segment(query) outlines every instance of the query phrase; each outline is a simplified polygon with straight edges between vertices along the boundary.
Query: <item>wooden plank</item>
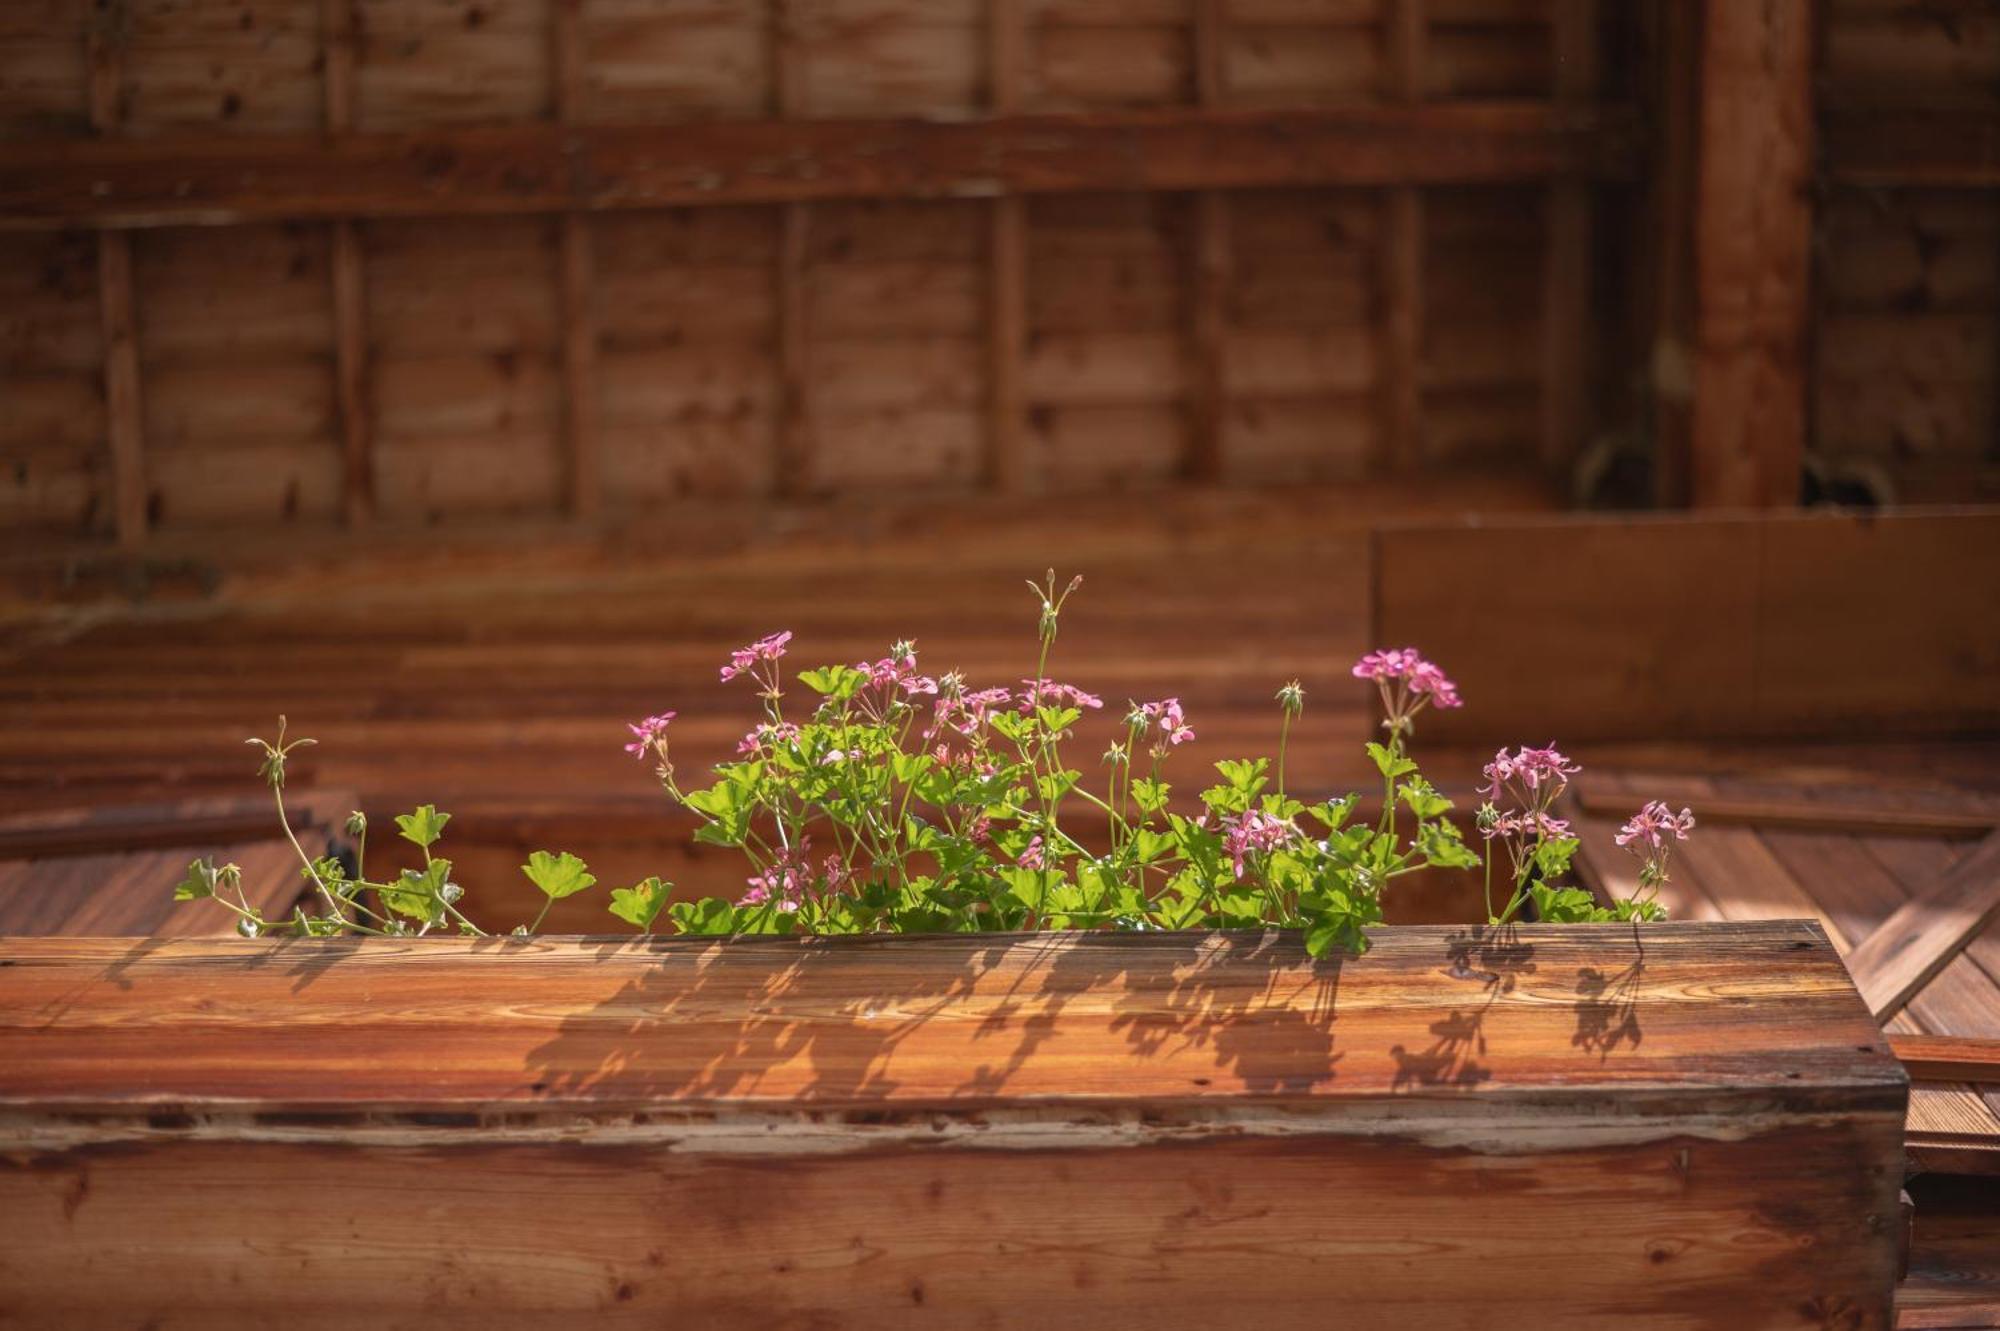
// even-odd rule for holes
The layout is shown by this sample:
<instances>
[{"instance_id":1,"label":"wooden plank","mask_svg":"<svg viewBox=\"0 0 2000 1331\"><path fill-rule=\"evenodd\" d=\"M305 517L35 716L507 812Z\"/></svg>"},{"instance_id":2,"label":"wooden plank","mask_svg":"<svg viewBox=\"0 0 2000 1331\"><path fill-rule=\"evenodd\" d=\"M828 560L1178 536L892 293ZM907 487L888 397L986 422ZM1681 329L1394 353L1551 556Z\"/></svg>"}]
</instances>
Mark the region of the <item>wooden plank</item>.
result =
<instances>
[{"instance_id":1,"label":"wooden plank","mask_svg":"<svg viewBox=\"0 0 2000 1331\"><path fill-rule=\"evenodd\" d=\"M601 504L601 471L598 421L597 330L594 299L595 271L589 218L572 211L564 214L561 225L558 282L558 316L561 326L562 438L567 467L568 508L572 516L588 519L596 514ZM581 28L583 0L556 0L550 10L550 56L554 119L563 125L576 122L585 92L585 53Z\"/></svg>"},{"instance_id":2,"label":"wooden plank","mask_svg":"<svg viewBox=\"0 0 2000 1331\"><path fill-rule=\"evenodd\" d=\"M2000 1039L1912 1034L1890 1036L1891 1048L1914 1080L2000 1083Z\"/></svg>"},{"instance_id":3,"label":"wooden plank","mask_svg":"<svg viewBox=\"0 0 2000 1331\"><path fill-rule=\"evenodd\" d=\"M1566 181L1551 185L1546 198L1547 228L1542 297L1541 426L1540 450L1543 463L1553 470L1564 469L1582 448L1589 427L1592 246L1592 208L1589 188L1580 182ZM1599 19L1596 0L1558 0L1551 14L1550 36L1554 57L1554 99L1560 107L1585 109L1596 95L1599 81L1598 63Z\"/></svg>"},{"instance_id":4,"label":"wooden plank","mask_svg":"<svg viewBox=\"0 0 2000 1331\"><path fill-rule=\"evenodd\" d=\"M1365 957L1313 964L1291 935L1030 935L989 940L870 937L826 940L533 940L495 954L484 940L336 940L262 945L166 941L134 961L124 945L84 940L4 939L0 956L14 962L14 1001L0 1015L0 1104L83 1110L166 1102L336 1109L418 1098L439 1106L508 1105L531 1109L741 1105L773 1108L1082 1102L1109 1097L1169 1105L1254 1097L1275 1101L1366 1100L1427 1080L1411 1051L1432 1044L1416 1015L1488 1002L1479 1099L1594 1096L1632 1086L1747 1097L1878 1087L1899 1117L1903 1080L1826 941L1794 921L1667 927L1648 933L1635 993L1646 1039L1620 1058L1574 1062L1576 970L1636 955L1629 926L1527 926L1498 943L1444 925L1384 931ZM1340 1062L1333 1076L1334 1032L1276 1018L1241 1027L1242 1048L1220 1064L1206 1041L1131 1040L1176 1012L1202 1029L1245 1002L1312 1012L1337 975ZM321 1042L274 1042L259 1059L204 1056L201 1047L295 1020L299 965L313 968L310 1001ZM449 1060L425 1054L420 1068L380 1057L406 1013L435 1005L438 1020L460 1031ZM756 1070L713 1061L715 1050L790 1028L806 1014L824 1025L811 1047L774 1045ZM1513 986L1495 995L1443 964L1460 951L1485 968L1507 967ZM229 991L233 1031L216 1031L200 999L220 987ZM1034 1057L1011 1066L993 1023L1035 1042ZM60 1041L37 1014L44 1000L65 997ZM634 1003L655 1023L641 1046L630 1043ZM123 958L125 985L80 984ZM927 1020L942 1000L975 1020ZM520 1072L547 1061L549 1085L532 1087ZM739 1006L782 975L758 1013ZM976 1066L995 1073L984 1086L961 1080ZM1034 1032L1055 1020L1063 1037L1045 1042ZM378 996L392 987L406 1001L385 1008ZM472 1013L461 1028L448 1014L454 1004ZM601 1060L622 1048L634 1057L607 1067ZM559 1022L563 1047L543 1049Z\"/></svg>"},{"instance_id":5,"label":"wooden plank","mask_svg":"<svg viewBox=\"0 0 2000 1331\"><path fill-rule=\"evenodd\" d=\"M811 214L803 202L787 201L781 211L781 235L774 278L777 295L777 371L779 395L774 488L781 495L799 495L812 490L814 460L811 346L812 337L808 266ZM770 50L772 110L784 123L796 123L806 110L806 86L799 0L773 0Z\"/></svg>"},{"instance_id":6,"label":"wooden plank","mask_svg":"<svg viewBox=\"0 0 2000 1331\"><path fill-rule=\"evenodd\" d=\"M1883 108L1823 110L1818 123L1826 174L1836 184L1869 189L1923 188L1992 190L2000 187L2000 126L1988 111L1965 108Z\"/></svg>"},{"instance_id":7,"label":"wooden plank","mask_svg":"<svg viewBox=\"0 0 2000 1331\"><path fill-rule=\"evenodd\" d=\"M1775 0L1750 6L1734 0L1709 0L1703 12L1698 184L1695 227L1696 314L1690 475L1693 500L1700 507L1791 507L1798 502L1806 417L1805 359L1811 262L1812 26L1810 0Z\"/></svg>"},{"instance_id":8,"label":"wooden plank","mask_svg":"<svg viewBox=\"0 0 2000 1331\"><path fill-rule=\"evenodd\" d=\"M1632 116L1616 106L1578 115L1532 104L1474 103L1282 110L1182 108L948 120L765 120L676 125L564 126L540 124L314 137L278 135L53 143L29 140L0 142L0 229L209 225L259 220L549 213L834 199L1291 186L1531 182L1569 175L1616 180L1631 170Z\"/></svg>"},{"instance_id":9,"label":"wooden plank","mask_svg":"<svg viewBox=\"0 0 2000 1331\"><path fill-rule=\"evenodd\" d=\"M1721 823L1846 834L1925 837L1972 836L2000 827L2000 801L1974 792L1942 792L1939 801L1918 807L1892 807L1857 790L1843 791L1830 798L1803 786L1751 796L1710 790L1701 794L1703 824ZM1594 814L1630 813L1624 792L1588 782L1574 790L1579 806ZM1653 797L1677 804L1692 802L1681 797L1672 778Z\"/></svg>"},{"instance_id":10,"label":"wooden plank","mask_svg":"<svg viewBox=\"0 0 2000 1331\"><path fill-rule=\"evenodd\" d=\"M1382 425L1378 469L1409 470L1423 463L1422 386L1424 330L1425 224L1422 192L1410 185L1390 189L1383 195L1382 246ZM1415 106L1423 102L1428 30L1427 0L1397 0L1388 16L1388 95L1394 105Z\"/></svg>"},{"instance_id":11,"label":"wooden plank","mask_svg":"<svg viewBox=\"0 0 2000 1331\"><path fill-rule=\"evenodd\" d=\"M112 487L113 521L118 544L129 549L144 543L149 524L148 489L132 279L131 236L107 231L98 237L98 278L104 352L104 395Z\"/></svg>"},{"instance_id":12,"label":"wooden plank","mask_svg":"<svg viewBox=\"0 0 2000 1331\"><path fill-rule=\"evenodd\" d=\"M1895 1013L2000 912L2000 831L1984 839L1978 850L1947 873L1942 880L1898 909L1880 929L1848 954L1847 963L1869 1008L1884 1020Z\"/></svg>"},{"instance_id":13,"label":"wooden plank","mask_svg":"<svg viewBox=\"0 0 2000 1331\"><path fill-rule=\"evenodd\" d=\"M342 217L330 224L329 273L333 318L335 401L342 448L342 512L349 526L363 526L374 512L374 425L369 392L366 285L361 236L356 222ZM355 73L358 45L353 0L322 0L320 8L320 47L324 62L322 85L323 123L331 134L351 133L355 122Z\"/></svg>"},{"instance_id":14,"label":"wooden plank","mask_svg":"<svg viewBox=\"0 0 2000 1331\"><path fill-rule=\"evenodd\" d=\"M1634 245L1643 277L1634 306L1637 341L1645 356L1650 405L1646 420L1654 436L1653 499L1658 505L1680 507L1689 503L1694 381L1693 348L1696 334L1695 229L1699 181L1701 28L1702 8L1696 3L1640 6L1637 23L1642 39L1657 135L1656 147L1634 212L1641 219Z\"/></svg>"},{"instance_id":15,"label":"wooden plank","mask_svg":"<svg viewBox=\"0 0 2000 1331\"><path fill-rule=\"evenodd\" d=\"M1373 642L1418 643L1462 684L1468 707L1422 720L1432 739L1518 741L1523 732L1564 739L1833 736L1983 733L2000 723L2000 640L1987 627L2000 620L2000 510L1970 509L1872 515L1504 519L1436 526L1383 524L1374 534ZM1874 631L1856 634L1856 615L1866 615ZM1563 653L1550 657L1549 641L1564 642Z\"/></svg>"},{"instance_id":16,"label":"wooden plank","mask_svg":"<svg viewBox=\"0 0 2000 1331\"><path fill-rule=\"evenodd\" d=\"M1227 400L1226 354L1227 336L1227 302L1231 279L1232 249L1228 201L1222 193L1210 190L1195 195L1188 273L1189 298L1186 337L1188 400L1188 436L1181 470L1186 479L1211 483L1223 472L1223 438ZM1226 48L1225 17L1222 0L1196 0L1192 38L1197 103L1204 108L1219 108L1226 99L1224 52Z\"/></svg>"}]
</instances>

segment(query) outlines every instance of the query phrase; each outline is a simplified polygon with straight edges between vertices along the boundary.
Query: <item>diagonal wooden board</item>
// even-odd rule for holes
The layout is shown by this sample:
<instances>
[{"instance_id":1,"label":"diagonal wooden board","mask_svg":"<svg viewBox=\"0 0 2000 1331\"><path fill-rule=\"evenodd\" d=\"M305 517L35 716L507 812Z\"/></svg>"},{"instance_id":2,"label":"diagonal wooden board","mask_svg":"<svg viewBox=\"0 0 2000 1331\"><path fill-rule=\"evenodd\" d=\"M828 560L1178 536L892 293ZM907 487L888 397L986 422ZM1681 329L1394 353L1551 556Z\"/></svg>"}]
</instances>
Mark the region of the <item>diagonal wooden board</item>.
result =
<instances>
[{"instance_id":1,"label":"diagonal wooden board","mask_svg":"<svg viewBox=\"0 0 2000 1331\"><path fill-rule=\"evenodd\" d=\"M2000 912L2000 831L1989 834L1972 853L1946 873L1929 892L1919 895L1894 912L1885 923L1846 955L1845 962L1866 1002L1879 1021L1891 1018Z\"/></svg>"}]
</instances>

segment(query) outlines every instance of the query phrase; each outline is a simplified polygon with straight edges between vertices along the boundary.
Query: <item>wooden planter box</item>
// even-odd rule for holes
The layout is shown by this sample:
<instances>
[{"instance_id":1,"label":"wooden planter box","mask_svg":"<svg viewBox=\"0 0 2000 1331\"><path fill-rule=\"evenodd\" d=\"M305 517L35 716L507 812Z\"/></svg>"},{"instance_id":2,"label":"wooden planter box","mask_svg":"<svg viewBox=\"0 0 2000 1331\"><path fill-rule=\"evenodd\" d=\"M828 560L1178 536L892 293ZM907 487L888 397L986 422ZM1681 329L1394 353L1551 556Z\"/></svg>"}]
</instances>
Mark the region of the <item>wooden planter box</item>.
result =
<instances>
[{"instance_id":1,"label":"wooden planter box","mask_svg":"<svg viewBox=\"0 0 2000 1331\"><path fill-rule=\"evenodd\" d=\"M0 1323L39 1326L448 1326L847 1327L1585 1327L1870 1328L1890 1325L1906 1080L1816 927L1778 923L1383 930L1364 958L1311 962L1291 936L1162 934L774 940L0 940Z\"/></svg>"}]
</instances>

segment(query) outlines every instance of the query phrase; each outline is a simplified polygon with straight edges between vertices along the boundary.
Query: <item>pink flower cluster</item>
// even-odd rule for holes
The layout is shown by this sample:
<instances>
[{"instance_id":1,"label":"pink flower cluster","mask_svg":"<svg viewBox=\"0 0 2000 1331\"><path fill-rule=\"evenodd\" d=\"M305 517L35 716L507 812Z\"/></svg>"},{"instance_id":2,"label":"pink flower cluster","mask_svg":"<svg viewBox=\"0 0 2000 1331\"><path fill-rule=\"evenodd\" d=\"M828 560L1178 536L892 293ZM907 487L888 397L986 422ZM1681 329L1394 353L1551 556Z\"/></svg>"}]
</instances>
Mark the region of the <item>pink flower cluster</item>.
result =
<instances>
[{"instance_id":1,"label":"pink flower cluster","mask_svg":"<svg viewBox=\"0 0 2000 1331\"><path fill-rule=\"evenodd\" d=\"M1071 706L1083 709L1102 709L1102 699L1073 686L1044 679L1025 678L1021 681L1024 687L1019 699L1021 713L1030 715L1040 706Z\"/></svg>"},{"instance_id":2,"label":"pink flower cluster","mask_svg":"<svg viewBox=\"0 0 2000 1331\"><path fill-rule=\"evenodd\" d=\"M925 743L935 742L948 730L968 740L977 740L992 710L1007 706L1013 699L1009 689L998 687L966 692L956 676L949 676L934 707L932 721L924 735Z\"/></svg>"},{"instance_id":3,"label":"pink flower cluster","mask_svg":"<svg viewBox=\"0 0 2000 1331\"><path fill-rule=\"evenodd\" d=\"M1358 679L1373 680L1377 685L1386 715L1385 725L1394 735L1409 730L1414 717L1427 705L1449 710L1463 705L1455 685L1436 664L1423 658L1415 648L1373 650L1360 658L1352 668L1351 674Z\"/></svg>"},{"instance_id":4,"label":"pink flower cluster","mask_svg":"<svg viewBox=\"0 0 2000 1331\"><path fill-rule=\"evenodd\" d=\"M828 855L816 873L810 862L810 838L802 839L797 847L782 850L769 868L747 880L748 888L737 904L743 906L774 904L781 912L794 913L807 898L838 892L848 881L850 871L838 855Z\"/></svg>"},{"instance_id":5,"label":"pink flower cluster","mask_svg":"<svg viewBox=\"0 0 2000 1331\"><path fill-rule=\"evenodd\" d=\"M1482 770L1487 782L1478 789L1487 802L1477 823L1485 839L1505 838L1512 844L1569 836L1567 821L1550 816L1549 810L1567 787L1569 777L1582 769L1552 746L1538 748L1523 747L1512 753L1502 748Z\"/></svg>"},{"instance_id":6,"label":"pink flower cluster","mask_svg":"<svg viewBox=\"0 0 2000 1331\"><path fill-rule=\"evenodd\" d=\"M1043 838L1038 834L1031 838L1018 857L1017 862L1023 868L1039 871L1047 867Z\"/></svg>"},{"instance_id":7,"label":"pink flower cluster","mask_svg":"<svg viewBox=\"0 0 2000 1331\"><path fill-rule=\"evenodd\" d=\"M727 682L741 675L748 674L760 679L771 689L775 689L776 671L770 672L770 678L766 679L756 673L756 667L761 663L774 663L786 655L786 646L794 635L788 630L769 635L750 645L731 652L731 663L720 668L720 681Z\"/></svg>"},{"instance_id":8,"label":"pink flower cluster","mask_svg":"<svg viewBox=\"0 0 2000 1331\"><path fill-rule=\"evenodd\" d=\"M791 723L778 723L764 722L757 725L738 742L736 751L739 756L752 756L795 741L800 733L799 727Z\"/></svg>"},{"instance_id":9,"label":"pink flower cluster","mask_svg":"<svg viewBox=\"0 0 2000 1331\"><path fill-rule=\"evenodd\" d=\"M1647 802L1638 813L1624 824L1614 838L1616 844L1644 857L1665 848L1667 837L1685 842L1696 823L1690 809L1684 808L1676 815L1662 801Z\"/></svg>"},{"instance_id":10,"label":"pink flower cluster","mask_svg":"<svg viewBox=\"0 0 2000 1331\"><path fill-rule=\"evenodd\" d=\"M1296 827L1288 820L1258 809L1249 809L1224 822L1223 830L1224 850L1231 858L1235 878L1240 881L1245 876L1245 858L1252 851L1268 852L1285 844L1298 835Z\"/></svg>"},{"instance_id":11,"label":"pink flower cluster","mask_svg":"<svg viewBox=\"0 0 2000 1331\"><path fill-rule=\"evenodd\" d=\"M647 717L636 723L628 723L628 729L636 738L625 746L625 751L644 761L648 754L665 746L667 729L677 714L673 710Z\"/></svg>"},{"instance_id":12,"label":"pink flower cluster","mask_svg":"<svg viewBox=\"0 0 2000 1331\"><path fill-rule=\"evenodd\" d=\"M1137 706L1132 714L1136 723L1134 728L1150 732L1157 730L1153 748L1155 756L1163 755L1167 749L1193 740L1196 734L1186 720L1179 698L1169 698Z\"/></svg>"}]
</instances>

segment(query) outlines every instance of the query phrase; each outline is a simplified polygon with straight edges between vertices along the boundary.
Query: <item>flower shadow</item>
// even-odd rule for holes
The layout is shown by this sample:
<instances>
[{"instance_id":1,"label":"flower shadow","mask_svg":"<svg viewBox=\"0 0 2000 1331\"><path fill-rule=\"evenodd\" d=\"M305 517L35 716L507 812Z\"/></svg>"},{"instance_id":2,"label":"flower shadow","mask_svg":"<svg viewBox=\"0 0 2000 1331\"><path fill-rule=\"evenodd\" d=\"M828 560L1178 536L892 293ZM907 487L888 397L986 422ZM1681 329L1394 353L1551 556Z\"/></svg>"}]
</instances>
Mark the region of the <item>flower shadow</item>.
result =
<instances>
[{"instance_id":1,"label":"flower shadow","mask_svg":"<svg viewBox=\"0 0 2000 1331\"><path fill-rule=\"evenodd\" d=\"M1444 973L1454 979L1479 985L1478 1000L1462 1008L1454 1008L1428 1028L1434 1040L1420 1051L1398 1044L1389 1050L1397 1065L1391 1084L1393 1091L1410 1091L1420 1088L1473 1088L1492 1077L1492 1068L1481 1060L1487 1056L1486 1016L1498 1000L1515 991L1523 977L1536 973L1535 946L1522 940L1516 925L1477 926L1447 935Z\"/></svg>"},{"instance_id":2,"label":"flower shadow","mask_svg":"<svg viewBox=\"0 0 2000 1331\"><path fill-rule=\"evenodd\" d=\"M1632 926L1634 958L1618 972L1608 973L1591 966L1580 968L1576 988L1576 1027L1571 1046L1598 1054L1601 1063L1622 1046L1637 1050L1644 1036L1639 1017L1639 1000L1645 968L1645 953L1641 928L1636 921Z\"/></svg>"}]
</instances>

